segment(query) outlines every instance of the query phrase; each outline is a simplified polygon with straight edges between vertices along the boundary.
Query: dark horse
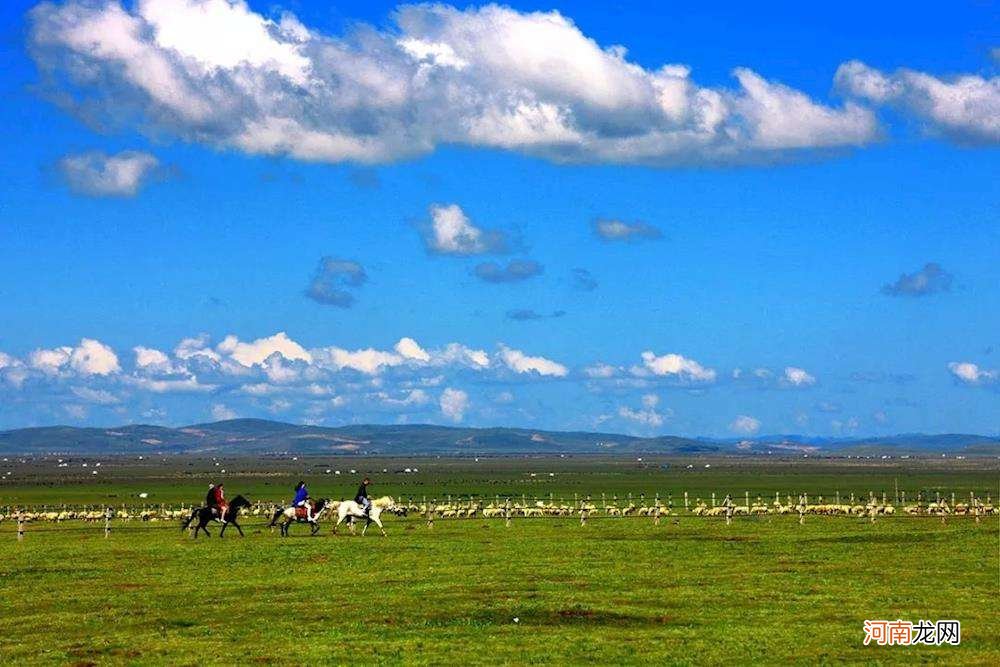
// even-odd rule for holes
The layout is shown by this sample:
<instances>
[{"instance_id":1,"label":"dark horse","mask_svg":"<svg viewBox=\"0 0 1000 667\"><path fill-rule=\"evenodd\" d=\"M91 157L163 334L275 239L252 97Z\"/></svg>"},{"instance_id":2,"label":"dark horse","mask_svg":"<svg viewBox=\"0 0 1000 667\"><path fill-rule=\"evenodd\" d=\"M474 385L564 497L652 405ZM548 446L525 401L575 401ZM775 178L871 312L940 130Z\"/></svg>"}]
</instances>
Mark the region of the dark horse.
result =
<instances>
[{"instance_id":1,"label":"dark horse","mask_svg":"<svg viewBox=\"0 0 1000 667\"><path fill-rule=\"evenodd\" d=\"M311 536L315 536L320 529L318 521L322 515L328 508L331 500L323 498L315 502L312 511L312 521L307 521L305 517L299 517L295 507L279 508L276 510L270 523L269 527L273 528L277 523L279 519L283 519L280 525L280 533L282 537L287 537L289 527L291 523L309 523L311 526Z\"/></svg>"},{"instance_id":2,"label":"dark horse","mask_svg":"<svg viewBox=\"0 0 1000 667\"><path fill-rule=\"evenodd\" d=\"M237 520L241 509L251 507L251 502L242 495L238 495L229 503L224 519L217 516L212 508L204 507L194 509L189 518L183 521L181 527L183 533L197 517L198 523L194 532L194 538L198 537L198 531L204 531L207 537L212 537L206 527L211 520L222 521L223 524L218 537L223 537L227 525L232 524L243 538L244 534Z\"/></svg>"}]
</instances>

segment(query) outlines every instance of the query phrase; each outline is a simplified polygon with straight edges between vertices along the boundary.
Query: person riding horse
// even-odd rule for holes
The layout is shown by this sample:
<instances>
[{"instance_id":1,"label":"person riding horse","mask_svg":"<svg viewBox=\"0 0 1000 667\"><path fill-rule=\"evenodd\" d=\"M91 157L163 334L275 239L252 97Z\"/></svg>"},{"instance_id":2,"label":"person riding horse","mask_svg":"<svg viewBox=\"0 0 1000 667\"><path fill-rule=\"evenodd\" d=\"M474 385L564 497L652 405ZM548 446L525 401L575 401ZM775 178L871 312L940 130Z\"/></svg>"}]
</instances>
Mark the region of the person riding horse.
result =
<instances>
[{"instance_id":1,"label":"person riding horse","mask_svg":"<svg viewBox=\"0 0 1000 667\"><path fill-rule=\"evenodd\" d=\"M296 508L305 508L306 518L307 522L312 522L312 511L313 507L304 481L300 481L296 487L292 506Z\"/></svg>"},{"instance_id":2,"label":"person riding horse","mask_svg":"<svg viewBox=\"0 0 1000 667\"><path fill-rule=\"evenodd\" d=\"M208 493L206 497L206 506L213 511L220 521L225 522L225 514L229 504L225 501L224 492L224 486L221 482L218 484L210 484Z\"/></svg>"},{"instance_id":3,"label":"person riding horse","mask_svg":"<svg viewBox=\"0 0 1000 667\"><path fill-rule=\"evenodd\" d=\"M359 504L364 511L366 517L370 515L371 502L368 496L367 486L372 482L368 477L365 477L362 482L355 497L355 502Z\"/></svg>"}]
</instances>

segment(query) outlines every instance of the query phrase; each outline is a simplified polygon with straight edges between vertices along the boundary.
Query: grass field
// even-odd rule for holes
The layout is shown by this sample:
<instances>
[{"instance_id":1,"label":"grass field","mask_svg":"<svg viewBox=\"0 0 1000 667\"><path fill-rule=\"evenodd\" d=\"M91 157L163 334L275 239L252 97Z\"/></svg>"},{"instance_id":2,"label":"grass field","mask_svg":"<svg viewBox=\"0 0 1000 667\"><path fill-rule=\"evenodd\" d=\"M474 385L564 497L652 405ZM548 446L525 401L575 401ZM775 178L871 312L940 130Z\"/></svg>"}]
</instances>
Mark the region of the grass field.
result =
<instances>
[{"instance_id":1,"label":"grass field","mask_svg":"<svg viewBox=\"0 0 1000 667\"><path fill-rule=\"evenodd\" d=\"M683 515L653 526L650 519L599 519L582 528L576 519L516 519L508 529L501 520L440 520L429 530L419 518L388 518L389 537L307 536L301 526L285 541L255 523L244 539L191 540L170 525L131 523L104 539L100 526L31 524L25 541L17 543L10 522L0 523L0 663L157 664L314 663L644 663L709 664L854 662L1000 665L1000 524L995 516L977 524L969 518L891 518L872 522L848 517L809 517L802 527L795 517L742 518L732 523ZM899 467L794 462L762 464L716 461L711 469L620 461L438 461L421 462L419 475L379 475L379 492L433 496L504 493L535 495L655 493L698 493L851 492L900 488L996 494L997 472L992 463L911 462ZM29 502L103 502L145 488L153 501L197 500L214 462L159 466L106 462L98 481L33 463L20 464L14 482L0 487L0 505ZM963 643L957 647L863 647L863 619L960 619ZM225 478L231 493L283 498L290 480L322 462L245 461ZM335 462L340 469L393 470L387 462ZM313 487L324 487L328 478L313 475ZM352 479L336 480L350 495Z\"/></svg>"}]
</instances>

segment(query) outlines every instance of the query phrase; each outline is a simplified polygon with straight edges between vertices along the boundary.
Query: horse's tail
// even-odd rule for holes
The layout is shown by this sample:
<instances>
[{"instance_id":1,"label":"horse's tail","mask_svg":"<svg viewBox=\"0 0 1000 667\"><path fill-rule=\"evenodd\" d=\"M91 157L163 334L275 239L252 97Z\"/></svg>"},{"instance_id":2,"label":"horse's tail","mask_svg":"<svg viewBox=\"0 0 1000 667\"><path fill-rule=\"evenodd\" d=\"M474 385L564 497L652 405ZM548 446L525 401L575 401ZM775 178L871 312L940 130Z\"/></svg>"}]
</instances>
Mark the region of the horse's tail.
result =
<instances>
[{"instance_id":1,"label":"horse's tail","mask_svg":"<svg viewBox=\"0 0 1000 667\"><path fill-rule=\"evenodd\" d=\"M268 527L274 527L279 517L283 514L284 510L283 508L279 508L275 510L275 511L271 521Z\"/></svg>"},{"instance_id":2,"label":"horse's tail","mask_svg":"<svg viewBox=\"0 0 1000 667\"><path fill-rule=\"evenodd\" d=\"M188 518L182 521L181 526L181 532L183 532L189 528L189 526L195 518L200 510L198 509L194 509L191 514Z\"/></svg>"}]
</instances>

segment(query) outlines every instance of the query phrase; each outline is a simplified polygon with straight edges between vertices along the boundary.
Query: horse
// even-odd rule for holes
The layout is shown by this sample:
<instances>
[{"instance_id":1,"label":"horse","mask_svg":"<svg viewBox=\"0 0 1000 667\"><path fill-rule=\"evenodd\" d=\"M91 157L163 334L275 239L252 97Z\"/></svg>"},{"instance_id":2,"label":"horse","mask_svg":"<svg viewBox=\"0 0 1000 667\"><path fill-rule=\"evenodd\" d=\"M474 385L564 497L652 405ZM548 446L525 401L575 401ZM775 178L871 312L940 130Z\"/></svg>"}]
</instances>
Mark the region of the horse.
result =
<instances>
[{"instance_id":1,"label":"horse","mask_svg":"<svg viewBox=\"0 0 1000 667\"><path fill-rule=\"evenodd\" d=\"M326 498L317 500L312 511L312 520L308 521L305 517L298 517L296 511L297 507L279 508L275 511L269 526L273 528L280 517L285 519L280 525L281 533L281 537L287 537L290 524L294 522L303 523L310 523L311 527L311 536L315 535L321 529L317 521L328 508L330 504L330 500Z\"/></svg>"},{"instance_id":2,"label":"horse","mask_svg":"<svg viewBox=\"0 0 1000 667\"><path fill-rule=\"evenodd\" d=\"M198 531L204 531L207 537L212 537L206 527L210 521L219 521L223 524L218 537L222 538L227 525L231 524L236 527L241 537L245 536L237 520L241 508L250 508L252 503L242 495L238 495L231 501L226 510L224 518L217 516L212 508L208 507L195 508L189 517L181 523L181 531L187 530L191 523L197 518L198 524L194 531L194 538L198 537Z\"/></svg>"},{"instance_id":3,"label":"horse","mask_svg":"<svg viewBox=\"0 0 1000 667\"><path fill-rule=\"evenodd\" d=\"M397 507L393 498L389 496L383 496L372 501L369 513L365 513L361 505L353 500L341 502L338 507L338 520L333 529L333 533L337 534L337 527L343 522L349 518L348 524L352 533L354 532L354 519L366 519L365 525L362 531L363 536L369 525L374 522L379 528L383 537L387 535L380 518L383 511L395 512Z\"/></svg>"}]
</instances>

